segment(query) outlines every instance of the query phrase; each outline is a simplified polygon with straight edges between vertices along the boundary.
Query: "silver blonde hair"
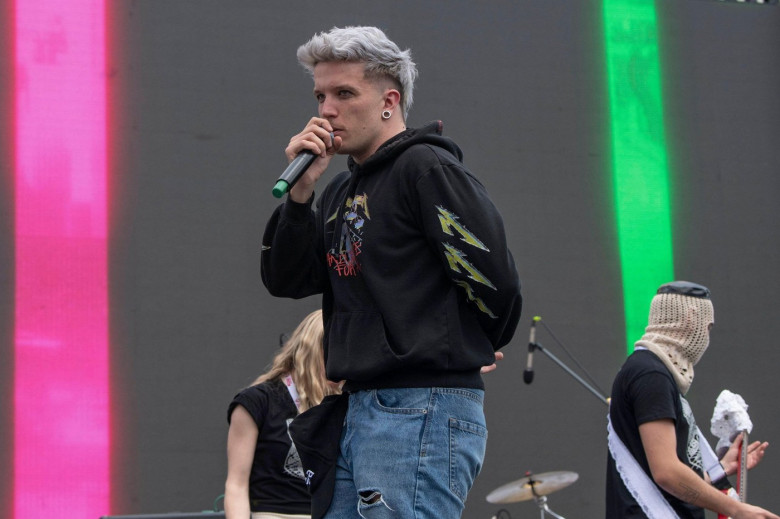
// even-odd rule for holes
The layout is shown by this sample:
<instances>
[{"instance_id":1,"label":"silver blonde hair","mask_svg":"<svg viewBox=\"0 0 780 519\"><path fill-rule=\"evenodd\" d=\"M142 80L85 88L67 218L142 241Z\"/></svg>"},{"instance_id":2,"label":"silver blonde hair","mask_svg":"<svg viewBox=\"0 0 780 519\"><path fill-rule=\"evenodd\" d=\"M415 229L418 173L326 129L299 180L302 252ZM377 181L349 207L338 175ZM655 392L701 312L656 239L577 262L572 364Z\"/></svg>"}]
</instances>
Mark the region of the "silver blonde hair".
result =
<instances>
[{"instance_id":1,"label":"silver blonde hair","mask_svg":"<svg viewBox=\"0 0 780 519\"><path fill-rule=\"evenodd\" d=\"M413 101L413 86L418 73L409 49L403 51L378 28L363 26L351 26L342 28L335 27L329 31L317 34L297 49L297 57L300 64L312 75L317 63L341 61L365 63L365 77L380 78L385 77L391 79L399 89L401 96L401 108L405 121Z\"/></svg>"}]
</instances>

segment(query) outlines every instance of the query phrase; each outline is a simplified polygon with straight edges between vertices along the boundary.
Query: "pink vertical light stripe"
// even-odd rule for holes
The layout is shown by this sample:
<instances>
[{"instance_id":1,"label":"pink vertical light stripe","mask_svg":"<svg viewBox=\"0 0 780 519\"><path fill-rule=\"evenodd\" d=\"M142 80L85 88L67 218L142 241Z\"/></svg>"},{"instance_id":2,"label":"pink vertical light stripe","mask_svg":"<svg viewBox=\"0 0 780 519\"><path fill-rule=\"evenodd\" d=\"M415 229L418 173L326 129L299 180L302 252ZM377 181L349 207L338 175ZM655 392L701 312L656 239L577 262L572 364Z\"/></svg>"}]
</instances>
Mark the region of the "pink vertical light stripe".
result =
<instances>
[{"instance_id":1,"label":"pink vertical light stripe","mask_svg":"<svg viewBox=\"0 0 780 519\"><path fill-rule=\"evenodd\" d=\"M16 243L14 417L14 519L45 518L95 518L109 513L109 441L108 354L105 39L104 0L15 0L15 171Z\"/></svg>"}]
</instances>

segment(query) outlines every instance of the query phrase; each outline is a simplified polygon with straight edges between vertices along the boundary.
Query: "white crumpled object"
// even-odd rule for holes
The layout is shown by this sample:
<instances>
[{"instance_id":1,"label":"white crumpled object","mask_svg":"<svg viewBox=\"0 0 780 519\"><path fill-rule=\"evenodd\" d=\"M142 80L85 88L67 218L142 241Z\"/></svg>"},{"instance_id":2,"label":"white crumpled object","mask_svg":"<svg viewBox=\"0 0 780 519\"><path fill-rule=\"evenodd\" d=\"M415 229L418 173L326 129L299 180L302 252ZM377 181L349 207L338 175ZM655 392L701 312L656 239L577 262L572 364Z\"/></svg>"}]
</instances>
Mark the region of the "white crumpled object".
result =
<instances>
[{"instance_id":1,"label":"white crumpled object","mask_svg":"<svg viewBox=\"0 0 780 519\"><path fill-rule=\"evenodd\" d=\"M745 431L749 433L752 431L753 425L747 413L748 406L741 396L728 390L723 390L717 398L711 421L711 433L719 438L715 450L718 457L722 457L731 444L740 432Z\"/></svg>"}]
</instances>

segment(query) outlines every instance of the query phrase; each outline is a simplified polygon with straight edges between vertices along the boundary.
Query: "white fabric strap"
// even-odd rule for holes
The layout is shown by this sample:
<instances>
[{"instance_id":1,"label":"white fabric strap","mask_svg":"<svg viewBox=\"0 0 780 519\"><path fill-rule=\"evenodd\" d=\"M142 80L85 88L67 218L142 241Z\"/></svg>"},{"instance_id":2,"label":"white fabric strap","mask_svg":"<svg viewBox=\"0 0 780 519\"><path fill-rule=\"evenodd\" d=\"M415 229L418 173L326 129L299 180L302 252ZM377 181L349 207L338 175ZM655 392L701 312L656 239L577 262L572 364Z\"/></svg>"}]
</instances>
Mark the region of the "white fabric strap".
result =
<instances>
[{"instance_id":1,"label":"white fabric strap","mask_svg":"<svg viewBox=\"0 0 780 519\"><path fill-rule=\"evenodd\" d=\"M608 414L608 440L609 450L624 484L649 519L680 519L676 513L653 481L645 472L615 432Z\"/></svg>"},{"instance_id":2,"label":"white fabric strap","mask_svg":"<svg viewBox=\"0 0 780 519\"><path fill-rule=\"evenodd\" d=\"M717 481L727 476L714 451L709 443L704 436L700 428L697 427L697 433L699 437L699 443L701 447L702 461L705 469L709 476L711 482Z\"/></svg>"}]
</instances>

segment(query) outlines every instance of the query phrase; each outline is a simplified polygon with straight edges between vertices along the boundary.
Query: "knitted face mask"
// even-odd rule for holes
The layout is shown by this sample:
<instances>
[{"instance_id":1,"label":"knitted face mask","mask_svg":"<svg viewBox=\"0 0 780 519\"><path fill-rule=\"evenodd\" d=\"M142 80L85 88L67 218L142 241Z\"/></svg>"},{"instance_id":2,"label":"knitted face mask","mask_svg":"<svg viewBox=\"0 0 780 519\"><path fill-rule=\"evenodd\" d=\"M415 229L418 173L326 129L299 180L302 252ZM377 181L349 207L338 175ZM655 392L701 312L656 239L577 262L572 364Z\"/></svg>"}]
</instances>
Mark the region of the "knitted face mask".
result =
<instances>
[{"instance_id":1,"label":"knitted face mask","mask_svg":"<svg viewBox=\"0 0 780 519\"><path fill-rule=\"evenodd\" d=\"M709 345L709 328L714 322L714 313L708 290L704 287L684 282L676 282L661 286L658 293L652 300L647 328L644 335L635 345L646 348L656 354L666 365L674 377L680 390L683 394L687 393L694 376L694 366L701 358Z\"/></svg>"}]
</instances>

